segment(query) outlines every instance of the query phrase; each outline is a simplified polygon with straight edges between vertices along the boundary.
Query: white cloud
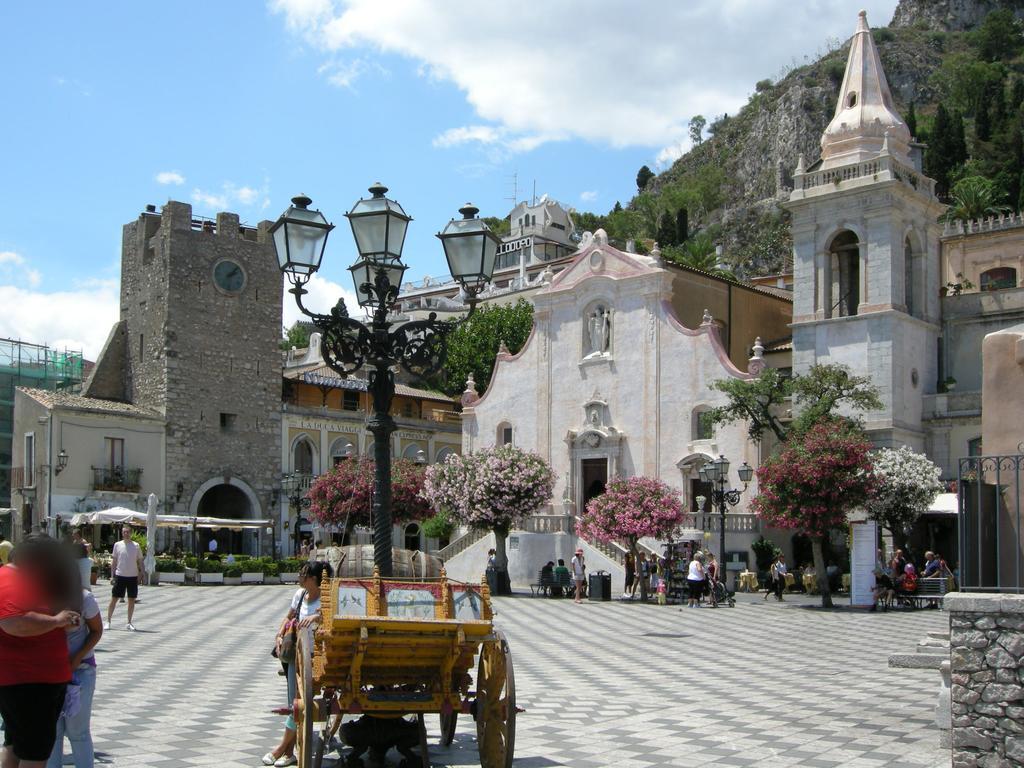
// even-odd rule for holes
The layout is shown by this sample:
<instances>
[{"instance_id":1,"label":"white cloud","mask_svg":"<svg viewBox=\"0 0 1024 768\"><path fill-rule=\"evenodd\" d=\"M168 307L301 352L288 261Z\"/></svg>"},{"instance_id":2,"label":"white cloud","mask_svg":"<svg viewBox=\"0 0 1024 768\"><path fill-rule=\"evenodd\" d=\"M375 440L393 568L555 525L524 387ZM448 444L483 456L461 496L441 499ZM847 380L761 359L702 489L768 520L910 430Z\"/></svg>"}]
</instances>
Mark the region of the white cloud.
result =
<instances>
[{"instance_id":1,"label":"white cloud","mask_svg":"<svg viewBox=\"0 0 1024 768\"><path fill-rule=\"evenodd\" d=\"M664 147L658 152L655 158L656 170L662 170L672 165L678 159L690 149L691 142L687 140L675 142Z\"/></svg>"},{"instance_id":2,"label":"white cloud","mask_svg":"<svg viewBox=\"0 0 1024 768\"><path fill-rule=\"evenodd\" d=\"M580 193L580 200L586 202L591 202L597 199L599 193L595 190L588 190Z\"/></svg>"},{"instance_id":3,"label":"white cloud","mask_svg":"<svg viewBox=\"0 0 1024 768\"><path fill-rule=\"evenodd\" d=\"M326 315L336 304L339 298L344 298L350 316L358 318L362 317L363 313L362 309L358 306L354 292L349 288L344 288L339 284L315 274L305 287L308 292L303 298L303 302L307 309ZM284 280L285 292L283 300L283 326L289 328L298 320L310 320L298 309L293 295L287 292L292 287L290 283Z\"/></svg>"},{"instance_id":4,"label":"white cloud","mask_svg":"<svg viewBox=\"0 0 1024 768\"><path fill-rule=\"evenodd\" d=\"M6 308L0 315L0 336L47 344L53 347L81 350L88 359L96 359L113 325L119 317L119 299L118 280L93 280L68 290L50 292L33 290L10 285L0 285L0 304Z\"/></svg>"},{"instance_id":5,"label":"white cloud","mask_svg":"<svg viewBox=\"0 0 1024 768\"><path fill-rule=\"evenodd\" d=\"M182 185L185 181L185 177L177 171L163 171L156 174L155 179L158 184L165 185Z\"/></svg>"},{"instance_id":6,"label":"white cloud","mask_svg":"<svg viewBox=\"0 0 1024 768\"><path fill-rule=\"evenodd\" d=\"M0 251L0 281L13 285L26 285L30 287L38 287L42 281L42 274L39 270L29 266L24 256L14 251Z\"/></svg>"},{"instance_id":7,"label":"white cloud","mask_svg":"<svg viewBox=\"0 0 1024 768\"><path fill-rule=\"evenodd\" d=\"M203 207L210 213L225 211L240 208L249 208L259 204L260 211L269 205L269 180L265 180L263 184L258 188L247 185L237 185L232 182L223 182L220 191L211 191L202 189L198 187L194 188L191 195L193 203Z\"/></svg>"},{"instance_id":8,"label":"white cloud","mask_svg":"<svg viewBox=\"0 0 1024 768\"><path fill-rule=\"evenodd\" d=\"M332 58L344 52L370 62L378 54L396 54L412 60L423 77L457 86L482 123L449 130L435 139L435 146L448 147L473 141L489 152L498 146L508 151L527 151L549 140L577 138L603 145L664 147L659 155L663 162L679 151L691 115L733 114L747 100L754 83L822 47L830 37L848 38L854 31L860 6L864 4L874 25L887 24L897 0L844 1L804 0L796 13L788 0L703 0L626 3L619 0L593 0L582 14L577 3L546 3L543 23L523 25L524 5L508 0L475 4L469 18L462 7L438 0L406 0L394 4L371 0L270 0L270 9L284 16L287 27Z\"/></svg>"}]
</instances>

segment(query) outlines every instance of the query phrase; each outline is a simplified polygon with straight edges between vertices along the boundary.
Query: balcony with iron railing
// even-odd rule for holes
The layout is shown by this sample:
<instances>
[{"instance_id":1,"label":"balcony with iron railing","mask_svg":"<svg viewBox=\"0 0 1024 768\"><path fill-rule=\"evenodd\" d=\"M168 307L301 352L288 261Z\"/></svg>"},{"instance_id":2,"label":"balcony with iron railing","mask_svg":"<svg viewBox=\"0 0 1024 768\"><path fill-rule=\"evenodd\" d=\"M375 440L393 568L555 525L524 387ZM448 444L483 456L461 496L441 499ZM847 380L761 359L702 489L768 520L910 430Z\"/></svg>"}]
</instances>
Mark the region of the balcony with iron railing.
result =
<instances>
[{"instance_id":1,"label":"balcony with iron railing","mask_svg":"<svg viewBox=\"0 0 1024 768\"><path fill-rule=\"evenodd\" d=\"M142 468L112 467L92 467L93 475L93 491L106 491L136 493L141 490L141 480Z\"/></svg>"}]
</instances>

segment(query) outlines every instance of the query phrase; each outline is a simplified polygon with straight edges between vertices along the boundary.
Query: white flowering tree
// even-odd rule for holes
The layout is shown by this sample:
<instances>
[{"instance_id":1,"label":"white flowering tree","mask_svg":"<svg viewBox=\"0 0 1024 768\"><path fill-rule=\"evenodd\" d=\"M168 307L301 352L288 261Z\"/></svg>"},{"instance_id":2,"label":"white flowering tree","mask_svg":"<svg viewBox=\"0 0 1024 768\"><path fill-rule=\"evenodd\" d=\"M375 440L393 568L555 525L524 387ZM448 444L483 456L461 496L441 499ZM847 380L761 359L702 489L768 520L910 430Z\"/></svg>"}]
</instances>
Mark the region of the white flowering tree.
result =
<instances>
[{"instance_id":1,"label":"white flowering tree","mask_svg":"<svg viewBox=\"0 0 1024 768\"><path fill-rule=\"evenodd\" d=\"M554 477L550 467L544 459L535 454L510 445L481 449L465 456L449 455L445 462L428 467L424 483L423 495L437 511L444 511L453 522L493 531L495 538L495 565L499 571L507 571L507 558L505 542L509 532L515 525L539 510L550 501Z\"/></svg>"},{"instance_id":2,"label":"white flowering tree","mask_svg":"<svg viewBox=\"0 0 1024 768\"><path fill-rule=\"evenodd\" d=\"M870 516L886 528L895 536L914 523L920 515L927 511L937 495L943 490L940 481L941 470L925 456L905 446L898 449L881 449L872 453L873 470L877 481L875 496L868 506Z\"/></svg>"}]
</instances>

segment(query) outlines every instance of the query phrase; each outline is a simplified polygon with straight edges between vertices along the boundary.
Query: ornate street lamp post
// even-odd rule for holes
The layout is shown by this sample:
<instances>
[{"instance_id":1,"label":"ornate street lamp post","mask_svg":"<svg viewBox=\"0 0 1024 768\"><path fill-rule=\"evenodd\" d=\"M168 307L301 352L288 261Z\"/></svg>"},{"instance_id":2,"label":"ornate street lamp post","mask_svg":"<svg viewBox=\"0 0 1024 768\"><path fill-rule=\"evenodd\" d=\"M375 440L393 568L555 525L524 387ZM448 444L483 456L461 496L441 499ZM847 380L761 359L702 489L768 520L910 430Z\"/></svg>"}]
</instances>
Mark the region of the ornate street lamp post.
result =
<instances>
[{"instance_id":1,"label":"ornate street lamp post","mask_svg":"<svg viewBox=\"0 0 1024 768\"><path fill-rule=\"evenodd\" d=\"M390 438L396 427L390 412L395 389L394 370L399 365L414 376L423 379L437 373L445 363L447 338L459 321L440 321L433 312L427 319L394 324L388 316L396 301L406 267L401 259L408 223L412 220L397 202L385 197L387 188L378 183L370 188L371 197L361 200L347 213L359 255L351 269L358 304L369 312L368 324L350 317L342 298L328 315L311 312L303 305L304 286L319 268L328 235L333 227L320 212L308 209L312 201L303 195L292 199L293 204L271 228L281 269L290 280L297 305L321 333L321 353L326 364L343 377L368 367L368 389L373 401L373 412L366 425L374 437L375 483L372 508L374 561L383 577L392 576L392 511ZM460 209L463 219L453 219L438 236L442 242L452 277L460 283L471 315L479 293L491 278L499 240L477 216L478 209L469 204Z\"/></svg>"},{"instance_id":2,"label":"ornate street lamp post","mask_svg":"<svg viewBox=\"0 0 1024 768\"><path fill-rule=\"evenodd\" d=\"M725 570L726 566L725 539L727 505L734 506L738 504L743 491L736 489L727 489L728 483L729 460L722 454L718 458L707 462L699 471L701 481L710 484L712 489L711 494L712 509L717 508L720 514L719 555L720 560L719 571L720 578L724 584L726 576ZM745 491L753 475L753 468L745 461L737 470Z\"/></svg>"}]
</instances>

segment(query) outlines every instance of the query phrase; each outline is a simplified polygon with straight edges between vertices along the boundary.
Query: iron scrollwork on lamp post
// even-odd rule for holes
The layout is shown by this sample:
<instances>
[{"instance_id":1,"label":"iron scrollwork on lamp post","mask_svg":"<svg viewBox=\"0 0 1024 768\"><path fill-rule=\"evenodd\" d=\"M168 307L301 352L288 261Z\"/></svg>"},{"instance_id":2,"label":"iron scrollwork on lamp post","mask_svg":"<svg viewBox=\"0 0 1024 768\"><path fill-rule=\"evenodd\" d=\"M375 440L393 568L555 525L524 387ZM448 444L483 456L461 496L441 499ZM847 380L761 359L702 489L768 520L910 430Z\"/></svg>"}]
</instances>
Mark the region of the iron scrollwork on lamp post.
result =
<instances>
[{"instance_id":1,"label":"iron scrollwork on lamp post","mask_svg":"<svg viewBox=\"0 0 1024 768\"><path fill-rule=\"evenodd\" d=\"M367 323L351 317L342 298L327 315L311 311L304 306L305 285L319 268L328 235L333 227L318 210L310 210L311 199L303 195L292 199L293 204L271 228L280 267L292 284L291 292L299 308L321 333L321 353L326 365L344 378L363 368L368 369L368 389L374 406L366 427L374 436L375 483L372 508L374 562L383 577L392 576L392 510L390 437L397 427L390 413L395 390L394 370L398 365L417 378L424 379L439 372L445 362L448 336L462 321L439 320L433 311L426 319L397 323L388 318L397 299L406 267L401 258L408 225L411 219L397 202L385 197L387 188L378 183L368 189L372 196L358 201L347 214L359 255L350 269L358 302L369 314ZM499 239L477 215L479 209L467 203L460 211L464 218L452 220L439 235L452 277L459 282L469 310L466 317L474 311L479 294L492 277Z\"/></svg>"},{"instance_id":2,"label":"iron scrollwork on lamp post","mask_svg":"<svg viewBox=\"0 0 1024 768\"><path fill-rule=\"evenodd\" d=\"M717 507L720 517L719 546L719 579L725 584L726 572L725 538L727 506L736 506L752 478L754 470L746 461L737 470L743 489L728 489L728 472L731 464L723 454L717 458L707 462L699 471L701 481L711 485L711 493L712 511Z\"/></svg>"}]
</instances>

